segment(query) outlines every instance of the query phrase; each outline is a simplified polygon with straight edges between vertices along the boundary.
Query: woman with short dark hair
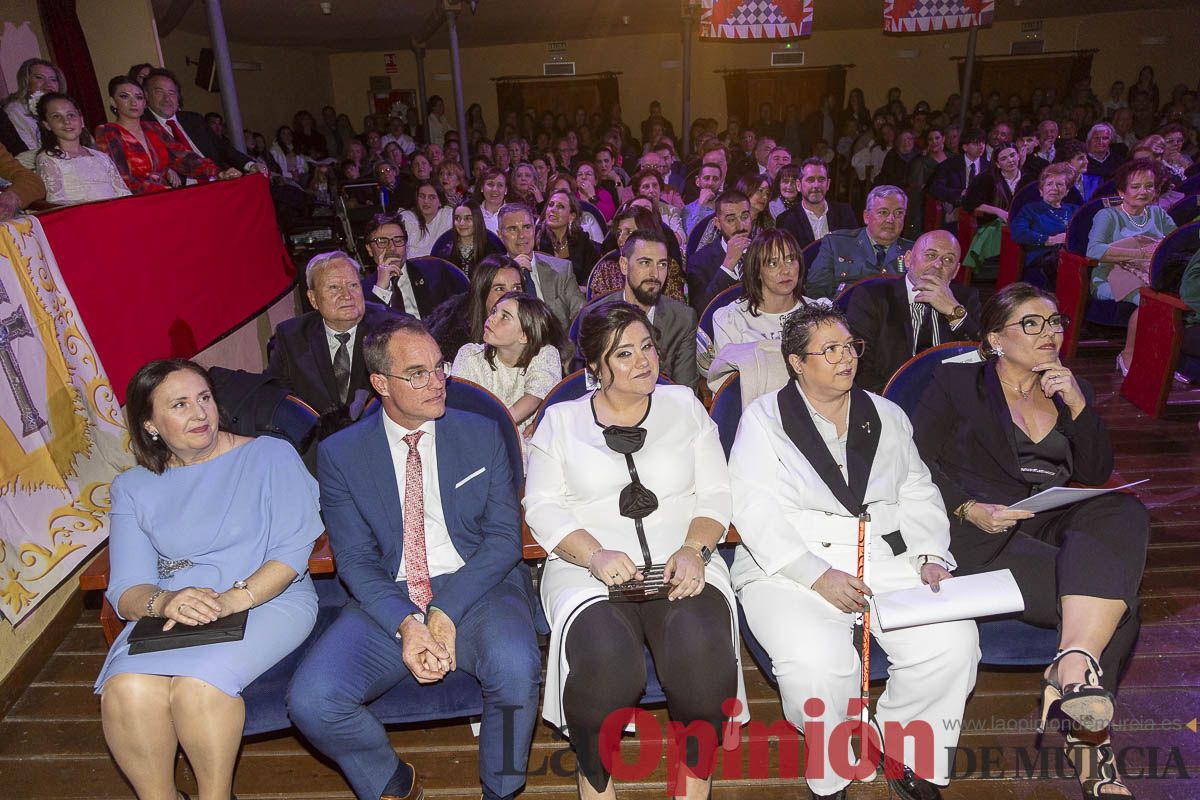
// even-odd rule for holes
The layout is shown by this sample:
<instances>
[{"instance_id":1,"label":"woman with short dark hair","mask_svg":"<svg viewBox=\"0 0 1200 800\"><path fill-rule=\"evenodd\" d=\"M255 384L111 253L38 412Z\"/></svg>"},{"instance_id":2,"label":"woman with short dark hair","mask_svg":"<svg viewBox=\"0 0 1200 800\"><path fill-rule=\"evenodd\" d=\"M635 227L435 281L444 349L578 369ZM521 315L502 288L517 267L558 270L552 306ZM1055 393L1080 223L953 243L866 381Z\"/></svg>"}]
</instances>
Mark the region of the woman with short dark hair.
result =
<instances>
[{"instance_id":1,"label":"woman with short dark hair","mask_svg":"<svg viewBox=\"0 0 1200 800\"><path fill-rule=\"evenodd\" d=\"M714 753L726 731L724 703L733 696L745 703L738 660L736 609L724 561L712 554L728 523L729 491L727 470L716 428L688 386L658 386L659 362L652 325L640 308L617 301L584 316L579 338L589 374L600 384L596 392L549 407L532 438L524 504L528 525L541 546L556 557L547 560L541 583L542 600L552 629L543 716L559 729L566 724L577 759L578 790L582 799L616 797L607 767L614 747L599 736L610 717L636 705L646 685L644 647L649 645L672 720L684 726L705 725L714 735L703 744L693 735L680 742L688 797L708 797ZM732 713L744 718L745 704Z\"/></svg>"},{"instance_id":2,"label":"woman with short dark hair","mask_svg":"<svg viewBox=\"0 0 1200 800\"><path fill-rule=\"evenodd\" d=\"M1107 732L1121 671L1137 638L1139 626L1138 588L1144 567L1149 533L1148 512L1132 494L1110 493L1039 513L1011 509L1012 504L1052 487L1104 484L1113 472L1113 453L1109 435L1096 409L1093 388L1062 365L1058 355L1069 320L1059 313L1053 296L1026 283L1014 283L989 298L981 313L983 363L943 363L934 373L913 418L916 442L951 515L951 549L961 575L1010 568L1025 600L1024 621L1059 631L1059 652L1043 678L1043 721L1055 705L1068 718L1067 751L1088 797L1130 796L1121 784ZM1100 794L1100 788L1116 788L1117 792Z\"/></svg>"},{"instance_id":3,"label":"woman with short dark hair","mask_svg":"<svg viewBox=\"0 0 1200 800\"><path fill-rule=\"evenodd\" d=\"M770 656L788 722L808 733L806 781L813 798L842 799L851 777L832 767L848 745L831 734L859 698L861 663L855 651L855 617L872 593L937 588L955 566L944 505L913 441L909 420L899 406L854 385L865 343L851 333L844 315L834 307L812 304L801 308L784 320L780 346L790 380L776 392L760 396L745 409L729 456L734 516L741 540L730 572L749 626ZM893 725L923 727L932 737L925 743L933 753L954 752L966 699L974 684L979 654L977 628L972 619L881 632L872 618L872 634L891 660L887 687L871 715L882 731ZM936 798L950 777L946 760L929 763L889 749L886 775L900 797Z\"/></svg>"},{"instance_id":4,"label":"woman with short dark hair","mask_svg":"<svg viewBox=\"0 0 1200 800\"><path fill-rule=\"evenodd\" d=\"M1055 287L1058 253L1065 245L1068 222L1079 206L1065 200L1075 176L1074 169L1066 163L1055 163L1044 168L1038 178L1040 200L1026 203L1011 220L1011 233L1014 241L1025 248L1024 280L1042 288Z\"/></svg>"},{"instance_id":5,"label":"woman with short dark hair","mask_svg":"<svg viewBox=\"0 0 1200 800\"><path fill-rule=\"evenodd\" d=\"M229 797L245 716L242 689L301 644L315 624L318 600L306 567L313 543L324 529L319 513L317 485L289 443L270 437L251 439L220 430L220 413L207 372L196 363L176 358L148 362L130 380L125 402L131 448L139 465L115 478L111 486L110 539L111 574L106 597L127 624L110 649L96 682L106 742L139 798L173 797L176 751L182 747L195 774L202 797ZM136 621L147 617L163 620L162 629L201 625L248 610L242 640L131 654L128 639Z\"/></svg>"}]
</instances>

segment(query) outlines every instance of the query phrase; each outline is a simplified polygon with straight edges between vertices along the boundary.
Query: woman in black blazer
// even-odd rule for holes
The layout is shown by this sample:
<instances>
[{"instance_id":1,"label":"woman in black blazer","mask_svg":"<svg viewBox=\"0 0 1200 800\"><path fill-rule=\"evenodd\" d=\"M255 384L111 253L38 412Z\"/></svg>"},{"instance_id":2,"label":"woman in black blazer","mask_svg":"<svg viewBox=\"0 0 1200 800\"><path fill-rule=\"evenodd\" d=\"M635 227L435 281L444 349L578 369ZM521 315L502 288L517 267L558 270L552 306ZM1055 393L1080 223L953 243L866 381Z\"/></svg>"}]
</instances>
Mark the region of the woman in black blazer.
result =
<instances>
[{"instance_id":1,"label":"woman in black blazer","mask_svg":"<svg viewBox=\"0 0 1200 800\"><path fill-rule=\"evenodd\" d=\"M1144 569L1149 530L1148 513L1133 495L1112 493L1034 515L1006 507L1043 489L1075 482L1094 485L1107 481L1114 463L1107 430L1096 412L1091 385L1075 377L1057 358L1067 319L1058 313L1052 296L1026 283L1015 283L988 299L981 314L983 364L945 364L937 369L914 417L915 439L951 516L951 550L962 574L1010 568L1024 597L1026 622L1060 629L1059 651L1043 679L1043 720L1056 703L1069 720L1068 749L1087 797L1125 796L1106 731L1113 714L1113 693L1139 629L1137 589Z\"/></svg>"}]
</instances>

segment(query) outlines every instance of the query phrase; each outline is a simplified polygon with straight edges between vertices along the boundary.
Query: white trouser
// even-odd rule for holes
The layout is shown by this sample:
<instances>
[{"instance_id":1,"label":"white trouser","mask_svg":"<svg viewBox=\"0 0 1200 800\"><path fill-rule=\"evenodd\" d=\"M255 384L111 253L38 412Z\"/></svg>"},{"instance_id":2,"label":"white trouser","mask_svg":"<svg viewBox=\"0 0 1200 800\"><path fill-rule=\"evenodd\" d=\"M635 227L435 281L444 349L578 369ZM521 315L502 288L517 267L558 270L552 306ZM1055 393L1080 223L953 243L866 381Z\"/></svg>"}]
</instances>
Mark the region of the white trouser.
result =
<instances>
[{"instance_id":1,"label":"white trouser","mask_svg":"<svg viewBox=\"0 0 1200 800\"><path fill-rule=\"evenodd\" d=\"M751 630L770 656L780 690L786 719L805 733L805 722L823 722L822 762L807 763L807 785L818 795L832 795L851 782L848 775L838 775L831 765L828 742L836 726L846 721L848 702L860 692L860 664L853 640L853 616L835 608L815 592L783 577L765 577L744 584L738 594ZM906 763L922 778L946 786L966 700L974 685L980 656L977 627L973 619L883 632L872 618L872 631L891 663L886 688L873 709L872 718L885 733L918 720L932 727L932 772L927 771L929 736L905 737L903 755L893 752L888 757ZM888 554L871 556L868 585L874 593L921 586L921 580L908 559ZM811 697L822 701L823 713L808 716L803 706ZM821 550L821 555L835 565L844 560L829 551L843 549L836 547ZM856 764L847 740L847 756L842 763ZM806 741L806 750L815 744Z\"/></svg>"}]
</instances>

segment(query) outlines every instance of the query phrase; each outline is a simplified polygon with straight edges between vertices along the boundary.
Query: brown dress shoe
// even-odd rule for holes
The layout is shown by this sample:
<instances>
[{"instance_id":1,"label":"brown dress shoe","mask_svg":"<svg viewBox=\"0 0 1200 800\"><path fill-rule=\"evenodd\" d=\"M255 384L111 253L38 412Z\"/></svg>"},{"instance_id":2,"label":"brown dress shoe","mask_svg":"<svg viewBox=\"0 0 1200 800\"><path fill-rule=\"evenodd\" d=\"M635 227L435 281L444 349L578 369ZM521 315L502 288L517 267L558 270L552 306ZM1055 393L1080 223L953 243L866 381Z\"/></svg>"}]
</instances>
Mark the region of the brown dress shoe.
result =
<instances>
[{"instance_id":1,"label":"brown dress shoe","mask_svg":"<svg viewBox=\"0 0 1200 800\"><path fill-rule=\"evenodd\" d=\"M413 780L412 785L408 793L402 796L396 795L381 795L380 800L424 800L424 793L422 785L414 766L413 771Z\"/></svg>"}]
</instances>

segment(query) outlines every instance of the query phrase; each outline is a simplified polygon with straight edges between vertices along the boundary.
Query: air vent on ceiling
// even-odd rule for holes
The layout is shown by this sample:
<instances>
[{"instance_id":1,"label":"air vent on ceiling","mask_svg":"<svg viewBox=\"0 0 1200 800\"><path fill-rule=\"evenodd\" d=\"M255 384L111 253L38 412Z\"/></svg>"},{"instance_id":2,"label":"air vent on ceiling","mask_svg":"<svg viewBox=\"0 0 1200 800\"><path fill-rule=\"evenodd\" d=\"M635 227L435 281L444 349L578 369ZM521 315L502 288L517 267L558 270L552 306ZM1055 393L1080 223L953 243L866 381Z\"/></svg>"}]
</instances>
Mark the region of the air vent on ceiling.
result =
<instances>
[{"instance_id":1,"label":"air vent on ceiling","mask_svg":"<svg viewBox=\"0 0 1200 800\"><path fill-rule=\"evenodd\" d=\"M802 51L777 51L771 53L771 66L802 66L805 62L805 53Z\"/></svg>"},{"instance_id":2,"label":"air vent on ceiling","mask_svg":"<svg viewBox=\"0 0 1200 800\"><path fill-rule=\"evenodd\" d=\"M576 73L576 62L547 62L543 63L543 74L546 76L574 76Z\"/></svg>"},{"instance_id":3,"label":"air vent on ceiling","mask_svg":"<svg viewBox=\"0 0 1200 800\"><path fill-rule=\"evenodd\" d=\"M1041 40L1030 40L1026 41L1011 42L1010 55L1027 55L1040 54L1044 52L1045 42Z\"/></svg>"}]
</instances>

